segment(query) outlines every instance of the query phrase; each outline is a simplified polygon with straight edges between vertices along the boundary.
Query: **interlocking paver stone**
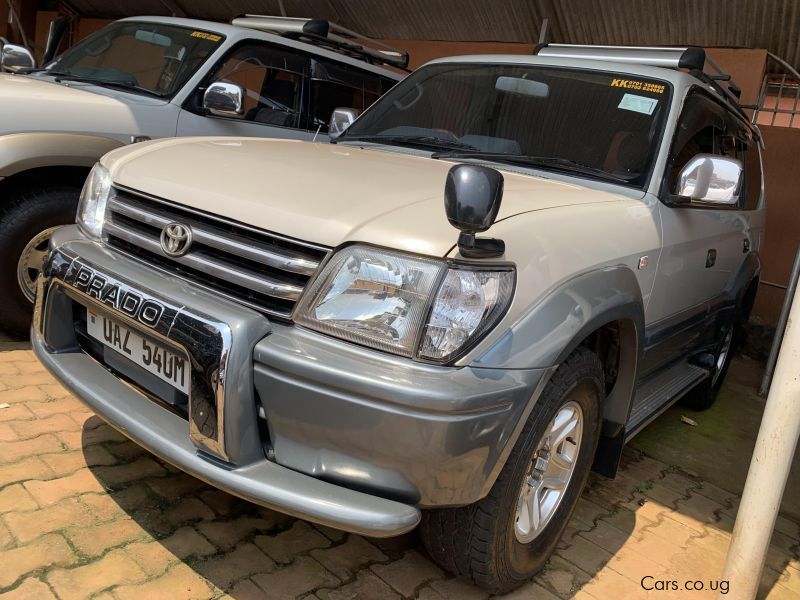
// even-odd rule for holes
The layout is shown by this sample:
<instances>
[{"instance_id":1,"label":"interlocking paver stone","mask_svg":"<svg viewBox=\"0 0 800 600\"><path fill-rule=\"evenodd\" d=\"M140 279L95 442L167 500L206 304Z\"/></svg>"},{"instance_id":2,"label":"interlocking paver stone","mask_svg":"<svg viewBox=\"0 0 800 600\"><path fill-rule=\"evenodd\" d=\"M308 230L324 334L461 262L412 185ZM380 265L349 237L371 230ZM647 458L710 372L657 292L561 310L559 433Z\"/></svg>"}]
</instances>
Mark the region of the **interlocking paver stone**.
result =
<instances>
[{"instance_id":1,"label":"interlocking paver stone","mask_svg":"<svg viewBox=\"0 0 800 600\"><path fill-rule=\"evenodd\" d=\"M146 575L136 563L121 550L114 550L99 560L73 569L58 569L50 572L47 577L47 581L53 588L58 596L64 600L81 600L116 585L141 582L146 579Z\"/></svg>"},{"instance_id":2,"label":"interlocking paver stone","mask_svg":"<svg viewBox=\"0 0 800 600\"><path fill-rule=\"evenodd\" d=\"M393 600L400 600L401 598L391 587L373 573L365 569L358 573L356 580L336 589L331 590L327 589L319 590L315 595L322 600L366 600L370 599ZM420 595L418 600L422 600L422 595Z\"/></svg>"},{"instance_id":3,"label":"interlocking paver stone","mask_svg":"<svg viewBox=\"0 0 800 600\"><path fill-rule=\"evenodd\" d=\"M372 570L392 587L404 596L412 596L415 590L425 583L445 576L442 570L438 567L427 557L411 549L401 559L382 565L372 565Z\"/></svg>"},{"instance_id":4,"label":"interlocking paver stone","mask_svg":"<svg viewBox=\"0 0 800 600\"><path fill-rule=\"evenodd\" d=\"M36 578L30 577L24 581L17 587L10 591L5 593L0 593L0 600L47 600L56 599L56 597L46 583Z\"/></svg>"},{"instance_id":5,"label":"interlocking paver stone","mask_svg":"<svg viewBox=\"0 0 800 600\"><path fill-rule=\"evenodd\" d=\"M296 561L282 570L270 574L256 575L252 579L261 589L264 593L264 597L270 600L283 600L287 598L293 598L317 588L334 586L339 584L339 579L327 570L318 562L309 557L299 557Z\"/></svg>"},{"instance_id":6,"label":"interlocking paver stone","mask_svg":"<svg viewBox=\"0 0 800 600\"><path fill-rule=\"evenodd\" d=\"M114 600L233 598L237 600L298 597L307 600L383 599L414 598L421 600L484 600L489 595L466 582L442 572L427 557L416 533L390 540L373 540L290 518L226 494L158 460L87 411L82 404L48 376L29 351L0 351L0 402L10 406L0 410L0 600L35 598ZM678 580L718 578L725 557L739 497L630 448L624 451L619 477L613 481L592 476L554 557L538 577L505 597L514 600L604 600L608 598L681 598L671 593L647 594L639 582L645 574ZM772 600L800 598L799 523L785 516L779 516L758 596ZM693 593L700 600L709 594Z\"/></svg>"},{"instance_id":7,"label":"interlocking paver stone","mask_svg":"<svg viewBox=\"0 0 800 600\"><path fill-rule=\"evenodd\" d=\"M275 536L257 536L254 543L274 560L279 563L286 564L291 562L297 554L304 553L317 548L324 548L330 546L331 542L326 537L303 521L296 521L290 529Z\"/></svg>"},{"instance_id":8,"label":"interlocking paver stone","mask_svg":"<svg viewBox=\"0 0 800 600\"><path fill-rule=\"evenodd\" d=\"M195 565L196 571L222 589L229 589L234 582L259 574L270 573L275 570L275 563L252 543L238 544L234 549L208 559Z\"/></svg>"},{"instance_id":9,"label":"interlocking paver stone","mask_svg":"<svg viewBox=\"0 0 800 600\"><path fill-rule=\"evenodd\" d=\"M346 581L354 572L371 563L379 561L386 561L387 557L375 546L360 536L349 536L344 543L334 547L322 550L313 550L310 554L338 577Z\"/></svg>"},{"instance_id":10,"label":"interlocking paver stone","mask_svg":"<svg viewBox=\"0 0 800 600\"><path fill-rule=\"evenodd\" d=\"M116 588L113 593L118 600L203 600L215 597L216 592L206 580L185 564L178 564L162 576L139 585L127 585Z\"/></svg>"},{"instance_id":11,"label":"interlocking paver stone","mask_svg":"<svg viewBox=\"0 0 800 600\"><path fill-rule=\"evenodd\" d=\"M39 506L37 502L25 488L22 484L13 484L0 490L0 514L12 511L23 511L35 509Z\"/></svg>"},{"instance_id":12,"label":"interlocking paver stone","mask_svg":"<svg viewBox=\"0 0 800 600\"><path fill-rule=\"evenodd\" d=\"M0 569L0 589L9 586L26 574L32 571L55 564L68 565L77 562L77 558L71 550L63 537L54 534L45 536L30 544L4 551L2 565Z\"/></svg>"},{"instance_id":13,"label":"interlocking paver stone","mask_svg":"<svg viewBox=\"0 0 800 600\"><path fill-rule=\"evenodd\" d=\"M179 529L167 538L156 541L131 543L125 546L124 550L130 556L150 575L160 575L174 562L191 557L205 557L215 553L216 549L202 536L191 527L184 527Z\"/></svg>"}]
</instances>

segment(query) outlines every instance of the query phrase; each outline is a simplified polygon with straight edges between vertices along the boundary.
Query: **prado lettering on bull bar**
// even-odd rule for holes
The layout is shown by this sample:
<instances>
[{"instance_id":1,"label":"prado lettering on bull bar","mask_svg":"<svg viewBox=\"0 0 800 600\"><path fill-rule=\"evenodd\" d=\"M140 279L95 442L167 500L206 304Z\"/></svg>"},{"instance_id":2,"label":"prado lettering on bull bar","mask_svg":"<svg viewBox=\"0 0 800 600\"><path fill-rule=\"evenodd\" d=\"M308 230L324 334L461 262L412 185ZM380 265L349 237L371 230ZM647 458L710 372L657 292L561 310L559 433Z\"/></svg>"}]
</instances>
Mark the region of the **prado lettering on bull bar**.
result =
<instances>
[{"instance_id":1,"label":"prado lettering on bull bar","mask_svg":"<svg viewBox=\"0 0 800 600\"><path fill-rule=\"evenodd\" d=\"M77 265L77 271L72 280L72 286L88 295L152 328L156 327L164 311L164 306L153 299L145 298L140 294L115 281L110 280L84 265Z\"/></svg>"}]
</instances>

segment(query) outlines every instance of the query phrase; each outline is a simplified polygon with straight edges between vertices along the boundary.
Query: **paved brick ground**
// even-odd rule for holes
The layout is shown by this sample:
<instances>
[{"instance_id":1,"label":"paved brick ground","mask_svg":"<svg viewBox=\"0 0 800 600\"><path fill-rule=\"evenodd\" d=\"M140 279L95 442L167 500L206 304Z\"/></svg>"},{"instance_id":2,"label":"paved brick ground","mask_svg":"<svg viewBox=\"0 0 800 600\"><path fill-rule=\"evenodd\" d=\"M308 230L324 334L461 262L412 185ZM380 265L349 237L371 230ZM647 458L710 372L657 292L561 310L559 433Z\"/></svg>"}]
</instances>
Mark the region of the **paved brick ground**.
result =
<instances>
[{"instance_id":1,"label":"paved brick ground","mask_svg":"<svg viewBox=\"0 0 800 600\"><path fill-rule=\"evenodd\" d=\"M212 488L153 458L96 418L44 371L29 350L0 350L0 598L65 599L295 598L343 599L358 598L485 599L485 593L443 573L426 556L414 533L394 540L375 541L322 528L257 507ZM507 597L516 599L697 598L716 597L710 592L644 591L641 579L709 582L719 578L739 498L676 468L628 449L620 476L613 482L593 478L584 493L575 516L553 559L538 579ZM800 526L780 517L764 577L761 597L800 599Z\"/></svg>"}]
</instances>

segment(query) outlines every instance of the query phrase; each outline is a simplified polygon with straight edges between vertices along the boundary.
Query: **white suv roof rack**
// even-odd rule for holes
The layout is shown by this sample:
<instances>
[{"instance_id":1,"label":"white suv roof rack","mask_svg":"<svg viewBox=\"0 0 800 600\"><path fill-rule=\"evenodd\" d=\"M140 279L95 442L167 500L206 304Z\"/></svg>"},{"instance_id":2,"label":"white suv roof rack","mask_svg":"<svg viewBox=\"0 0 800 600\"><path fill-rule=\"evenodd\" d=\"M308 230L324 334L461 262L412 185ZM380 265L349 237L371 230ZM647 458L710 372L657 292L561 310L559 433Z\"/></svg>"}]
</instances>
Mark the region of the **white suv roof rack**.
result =
<instances>
[{"instance_id":1,"label":"white suv roof rack","mask_svg":"<svg viewBox=\"0 0 800 600\"><path fill-rule=\"evenodd\" d=\"M384 64L403 69L408 68L409 56L407 51L390 46L374 39L325 20L301 18L246 14L232 19L232 25L276 34L321 46L373 63Z\"/></svg>"},{"instance_id":2,"label":"white suv roof rack","mask_svg":"<svg viewBox=\"0 0 800 600\"><path fill-rule=\"evenodd\" d=\"M563 58L574 58L643 65L675 69L687 69L691 75L710 85L741 112L742 106L740 102L741 91L728 74L724 73L714 61L707 57L704 49L699 47L659 47L637 46L583 45L542 43L533 48L533 55ZM709 74L704 69L707 62L717 73ZM719 81L727 81L727 86L720 86Z\"/></svg>"},{"instance_id":3,"label":"white suv roof rack","mask_svg":"<svg viewBox=\"0 0 800 600\"><path fill-rule=\"evenodd\" d=\"M705 52L702 48L694 47L660 47L626 46L582 45L546 43L538 45L532 53L542 56L549 56L563 58L576 58L614 62L628 63L669 68L683 68L702 71L705 63Z\"/></svg>"}]
</instances>

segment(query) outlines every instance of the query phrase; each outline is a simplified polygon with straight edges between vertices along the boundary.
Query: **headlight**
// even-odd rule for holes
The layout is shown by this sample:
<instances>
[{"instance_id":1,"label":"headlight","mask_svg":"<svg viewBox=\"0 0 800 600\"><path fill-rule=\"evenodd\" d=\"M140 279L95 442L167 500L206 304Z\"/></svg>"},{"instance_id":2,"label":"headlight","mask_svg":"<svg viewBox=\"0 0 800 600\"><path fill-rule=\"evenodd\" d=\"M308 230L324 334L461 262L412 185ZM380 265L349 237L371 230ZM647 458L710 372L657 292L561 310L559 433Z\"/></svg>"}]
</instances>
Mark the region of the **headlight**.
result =
<instances>
[{"instance_id":1,"label":"headlight","mask_svg":"<svg viewBox=\"0 0 800 600\"><path fill-rule=\"evenodd\" d=\"M336 253L311 285L298 307L295 317L297 323L312 329L359 344L405 356L440 362L447 361L473 343L493 326L505 312L513 294L514 272L509 268L498 270L472 269L462 265L450 265L442 260L430 259L363 246L350 246Z\"/></svg>"},{"instance_id":2,"label":"headlight","mask_svg":"<svg viewBox=\"0 0 800 600\"><path fill-rule=\"evenodd\" d=\"M458 268L449 270L437 294L420 344L419 353L421 357L442 362L455 355L470 342L479 338L486 332L503 316L513 294L514 284L514 272L510 270L499 271L491 270L470 270L466 268Z\"/></svg>"},{"instance_id":3,"label":"headlight","mask_svg":"<svg viewBox=\"0 0 800 600\"><path fill-rule=\"evenodd\" d=\"M91 171L86 181L81 194L76 217L76 222L89 235L96 238L101 237L105 216L106 206L112 186L111 176L106 168L97 163Z\"/></svg>"}]
</instances>

